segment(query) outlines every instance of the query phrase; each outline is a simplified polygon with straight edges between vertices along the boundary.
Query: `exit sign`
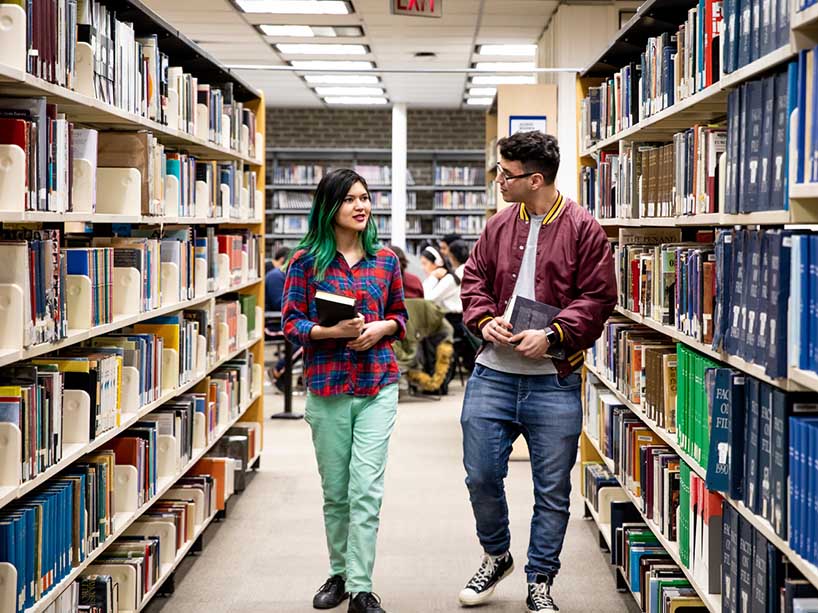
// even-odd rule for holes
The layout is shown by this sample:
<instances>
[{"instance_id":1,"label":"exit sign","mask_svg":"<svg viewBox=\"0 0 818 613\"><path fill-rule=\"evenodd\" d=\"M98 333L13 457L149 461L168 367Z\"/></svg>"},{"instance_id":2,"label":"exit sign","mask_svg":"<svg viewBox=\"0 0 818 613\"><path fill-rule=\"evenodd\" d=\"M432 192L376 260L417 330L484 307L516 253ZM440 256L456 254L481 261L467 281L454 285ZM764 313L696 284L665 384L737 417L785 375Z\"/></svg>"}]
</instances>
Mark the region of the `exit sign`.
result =
<instances>
[{"instance_id":1,"label":"exit sign","mask_svg":"<svg viewBox=\"0 0 818 613\"><path fill-rule=\"evenodd\" d=\"M442 0L390 0L392 13L396 15L405 15L427 17L442 17Z\"/></svg>"}]
</instances>

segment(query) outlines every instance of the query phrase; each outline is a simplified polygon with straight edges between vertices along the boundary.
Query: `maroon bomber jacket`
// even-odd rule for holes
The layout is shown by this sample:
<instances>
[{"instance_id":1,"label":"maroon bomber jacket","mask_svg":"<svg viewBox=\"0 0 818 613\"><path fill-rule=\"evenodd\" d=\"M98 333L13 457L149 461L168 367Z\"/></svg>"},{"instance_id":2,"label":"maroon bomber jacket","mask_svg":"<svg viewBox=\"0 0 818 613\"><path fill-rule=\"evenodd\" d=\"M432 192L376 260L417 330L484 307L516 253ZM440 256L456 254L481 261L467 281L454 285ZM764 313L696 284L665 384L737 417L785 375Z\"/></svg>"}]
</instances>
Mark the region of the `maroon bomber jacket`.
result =
<instances>
[{"instance_id":1,"label":"maroon bomber jacket","mask_svg":"<svg viewBox=\"0 0 818 613\"><path fill-rule=\"evenodd\" d=\"M545 217L538 239L535 300L559 307L561 311L554 321L554 327L563 338L567 360L553 360L560 377L566 377L584 361L584 351L600 336L605 322L613 311L617 300L616 283L611 249L605 231L588 212L573 201L561 195ZM465 267L461 288L464 323L481 337L480 328L494 316L502 315L513 293L529 232L529 214L522 203L509 206L490 218Z\"/></svg>"}]
</instances>

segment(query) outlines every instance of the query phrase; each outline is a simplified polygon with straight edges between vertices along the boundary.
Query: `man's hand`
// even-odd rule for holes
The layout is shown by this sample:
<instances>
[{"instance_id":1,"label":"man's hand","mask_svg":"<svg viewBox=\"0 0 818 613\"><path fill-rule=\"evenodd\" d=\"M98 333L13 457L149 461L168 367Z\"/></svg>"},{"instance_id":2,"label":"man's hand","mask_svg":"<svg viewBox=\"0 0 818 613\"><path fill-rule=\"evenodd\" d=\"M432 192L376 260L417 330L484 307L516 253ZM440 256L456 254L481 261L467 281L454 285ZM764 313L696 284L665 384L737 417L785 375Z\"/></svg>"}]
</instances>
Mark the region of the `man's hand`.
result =
<instances>
[{"instance_id":1,"label":"man's hand","mask_svg":"<svg viewBox=\"0 0 818 613\"><path fill-rule=\"evenodd\" d=\"M510 342L512 338L511 329L511 324L506 321L501 317L495 317L483 326L481 330L484 339L489 342L507 346Z\"/></svg>"},{"instance_id":2,"label":"man's hand","mask_svg":"<svg viewBox=\"0 0 818 613\"><path fill-rule=\"evenodd\" d=\"M550 345L546 335L545 330L540 329L538 330L526 330L519 333L510 338L509 343L519 343L515 350L526 358L533 359L537 359L544 358L548 350Z\"/></svg>"},{"instance_id":3,"label":"man's hand","mask_svg":"<svg viewBox=\"0 0 818 613\"><path fill-rule=\"evenodd\" d=\"M393 333L397 324L393 321L386 321L380 320L367 323L363 326L363 331L360 336L347 343L347 347L356 351L364 351L369 349L373 346L385 336Z\"/></svg>"}]
</instances>

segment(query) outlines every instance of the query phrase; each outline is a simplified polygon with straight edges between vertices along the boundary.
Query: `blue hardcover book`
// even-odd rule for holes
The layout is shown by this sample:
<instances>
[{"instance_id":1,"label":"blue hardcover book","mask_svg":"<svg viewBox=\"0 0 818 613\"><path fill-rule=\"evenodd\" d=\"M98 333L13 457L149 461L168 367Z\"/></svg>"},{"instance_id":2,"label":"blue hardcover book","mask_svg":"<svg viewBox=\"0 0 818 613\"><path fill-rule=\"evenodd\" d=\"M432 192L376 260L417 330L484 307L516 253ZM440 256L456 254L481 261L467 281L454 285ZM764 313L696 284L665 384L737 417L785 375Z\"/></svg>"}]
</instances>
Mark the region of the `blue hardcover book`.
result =
<instances>
[{"instance_id":1,"label":"blue hardcover book","mask_svg":"<svg viewBox=\"0 0 818 613\"><path fill-rule=\"evenodd\" d=\"M802 530L801 526L802 504L801 478L802 470L801 452L802 448L801 443L803 426L801 418L790 416L789 421L789 495L788 500L790 512L789 544L794 551L799 552L802 541Z\"/></svg>"},{"instance_id":2,"label":"blue hardcover book","mask_svg":"<svg viewBox=\"0 0 818 613\"><path fill-rule=\"evenodd\" d=\"M809 260L809 325L808 329L809 365L809 369L813 371L818 371L818 323L818 291L818 235L810 235Z\"/></svg>"},{"instance_id":3,"label":"blue hardcover book","mask_svg":"<svg viewBox=\"0 0 818 613\"><path fill-rule=\"evenodd\" d=\"M771 463L771 486L770 497L772 510L771 515L771 524L775 531L780 537L785 539L787 534L787 488L788 468L787 461L788 457L787 436L787 394L780 389L774 388L772 392L772 440Z\"/></svg>"},{"instance_id":4,"label":"blue hardcover book","mask_svg":"<svg viewBox=\"0 0 818 613\"><path fill-rule=\"evenodd\" d=\"M806 452L804 458L805 473L807 477L804 484L805 490L805 510L804 517L806 518L804 539L805 543L805 558L814 565L818 560L818 544L816 540L818 536L818 526L816 526L816 518L815 511L818 506L818 423L811 419L806 421L807 441Z\"/></svg>"},{"instance_id":5,"label":"blue hardcover book","mask_svg":"<svg viewBox=\"0 0 818 613\"><path fill-rule=\"evenodd\" d=\"M775 7L777 14L775 22L776 40L776 48L780 48L789 45L790 29L790 2L787 0L777 0Z\"/></svg>"},{"instance_id":6,"label":"blue hardcover book","mask_svg":"<svg viewBox=\"0 0 818 613\"><path fill-rule=\"evenodd\" d=\"M745 174L741 190L742 198L742 207L741 212L753 212L759 210L759 196L761 161L761 149L764 107L764 82L758 80L749 82L746 86L748 105L746 116L747 124L746 129L747 139L745 151Z\"/></svg>"},{"instance_id":7,"label":"blue hardcover book","mask_svg":"<svg viewBox=\"0 0 818 613\"><path fill-rule=\"evenodd\" d=\"M773 76L762 80L762 106L763 104L761 139L759 166L757 210L773 210L772 201L772 180L774 159L773 158L773 145L776 110L776 80Z\"/></svg>"},{"instance_id":8,"label":"blue hardcover book","mask_svg":"<svg viewBox=\"0 0 818 613\"><path fill-rule=\"evenodd\" d=\"M759 41L759 57L762 57L775 50L773 34L773 16L774 12L773 7L773 0L761 0L760 26Z\"/></svg>"},{"instance_id":9,"label":"blue hardcover book","mask_svg":"<svg viewBox=\"0 0 818 613\"><path fill-rule=\"evenodd\" d=\"M778 606L778 601L781 596L781 589L784 585L785 573L782 554L773 543L767 542L767 594L765 599L768 604L765 613L773 613L780 610Z\"/></svg>"},{"instance_id":10,"label":"blue hardcover book","mask_svg":"<svg viewBox=\"0 0 818 613\"><path fill-rule=\"evenodd\" d=\"M761 241L762 253L759 290L755 346L751 361L762 366L766 364L768 356L769 330L772 309L774 305L771 301L771 285L772 251L776 237L774 231L766 231L762 234Z\"/></svg>"},{"instance_id":11,"label":"blue hardcover book","mask_svg":"<svg viewBox=\"0 0 818 613\"><path fill-rule=\"evenodd\" d=\"M723 56L723 64L725 75L735 71L737 59L737 32L736 28L738 23L736 15L738 0L723 0L723 21L724 27L722 36Z\"/></svg>"},{"instance_id":12,"label":"blue hardcover book","mask_svg":"<svg viewBox=\"0 0 818 613\"><path fill-rule=\"evenodd\" d=\"M746 379L744 373L730 372L730 391L728 435L729 497L735 500L742 500L744 489L744 437L746 421Z\"/></svg>"},{"instance_id":13,"label":"blue hardcover book","mask_svg":"<svg viewBox=\"0 0 818 613\"><path fill-rule=\"evenodd\" d=\"M736 68L740 68L748 64L751 60L752 44L753 34L751 30L752 26L752 20L753 0L738 0L737 7L739 24L738 48L737 63Z\"/></svg>"},{"instance_id":14,"label":"blue hardcover book","mask_svg":"<svg viewBox=\"0 0 818 613\"><path fill-rule=\"evenodd\" d=\"M746 315L741 315L744 323L738 355L748 361L752 361L755 355L757 326L760 306L759 302L761 278L761 261L763 257L762 246L763 230L749 230L748 239L745 278L748 278L748 291L746 297Z\"/></svg>"},{"instance_id":15,"label":"blue hardcover book","mask_svg":"<svg viewBox=\"0 0 818 613\"><path fill-rule=\"evenodd\" d=\"M65 249L64 253L66 257L66 273L70 275L81 275L90 276L91 272L90 258L88 249L78 248L73 248L69 249Z\"/></svg>"},{"instance_id":16,"label":"blue hardcover book","mask_svg":"<svg viewBox=\"0 0 818 613\"><path fill-rule=\"evenodd\" d=\"M798 117L798 127L796 149L797 159L789 161L792 164L796 164L796 182L801 183L805 182L805 173L806 119L808 111L806 107L807 69L807 55L813 52L810 50L803 50L799 52L797 85L798 89L798 103L797 107Z\"/></svg>"},{"instance_id":17,"label":"blue hardcover book","mask_svg":"<svg viewBox=\"0 0 818 613\"><path fill-rule=\"evenodd\" d=\"M22 602L25 602L25 576L23 572L23 565L18 557L19 519L13 516L6 516L0 523L0 562L6 562L18 569L17 584L17 591L18 595L22 592L24 597ZM21 613L25 608L19 603L15 610ZM19 596L16 602L20 603Z\"/></svg>"},{"instance_id":18,"label":"blue hardcover book","mask_svg":"<svg viewBox=\"0 0 818 613\"><path fill-rule=\"evenodd\" d=\"M737 558L734 562L734 552L731 546L731 542L733 538L733 526L737 520L734 516L738 514L727 501L722 501L722 550L721 567L722 571L721 576L721 592L722 611L731 611L735 610L735 603L733 599L733 583L731 575L731 569L738 563ZM657 608L651 608L651 611L657 611Z\"/></svg>"},{"instance_id":19,"label":"blue hardcover book","mask_svg":"<svg viewBox=\"0 0 818 613\"><path fill-rule=\"evenodd\" d=\"M791 62L788 66L787 77L788 75L788 82L787 99L788 109L785 156L784 166L785 170L784 189L784 197L783 199L785 208L789 209L789 198L790 170L791 164L797 164L797 159L793 160L791 153L791 145L793 136L791 130L793 121L797 121L798 83L798 62ZM789 27L787 30L787 38L789 35Z\"/></svg>"},{"instance_id":20,"label":"blue hardcover book","mask_svg":"<svg viewBox=\"0 0 818 613\"><path fill-rule=\"evenodd\" d=\"M795 273L792 279L791 288L793 296L792 345L793 359L800 369L805 370L809 368L808 339L809 317L809 249L810 243L808 235L794 235L793 240L793 269Z\"/></svg>"},{"instance_id":21,"label":"blue hardcover book","mask_svg":"<svg viewBox=\"0 0 818 613\"><path fill-rule=\"evenodd\" d=\"M787 231L776 231L767 233L770 237L769 276L769 307L767 311L768 321L767 355L758 360L758 364L765 364L767 374L774 378L787 376L788 366L788 306L790 302L790 286L792 245L794 237ZM793 313L793 320L797 321L797 315Z\"/></svg>"},{"instance_id":22,"label":"blue hardcover book","mask_svg":"<svg viewBox=\"0 0 818 613\"><path fill-rule=\"evenodd\" d=\"M786 153L788 145L787 137L788 117L788 101L787 97L788 87L788 73L784 72L776 75L773 79L774 116L772 130L772 145L769 174L768 178L769 184L769 210L782 210L786 208L784 201L784 194L786 174Z\"/></svg>"},{"instance_id":23,"label":"blue hardcover book","mask_svg":"<svg viewBox=\"0 0 818 613\"><path fill-rule=\"evenodd\" d=\"M760 402L762 390L767 385L753 378L748 376L746 387L746 408L747 406L744 451L745 449L745 465L744 469L745 479L744 504L755 513L759 514L759 474L758 470L759 448L760 418Z\"/></svg>"},{"instance_id":24,"label":"blue hardcover book","mask_svg":"<svg viewBox=\"0 0 818 613\"><path fill-rule=\"evenodd\" d=\"M730 168L730 189L731 197L727 213L736 214L740 209L741 183L743 175L743 165L741 158L744 147L743 142L745 130L746 100L746 89L743 87L734 91L729 95L735 98L733 113L729 118L730 126L730 132L732 136L730 154L727 162Z\"/></svg>"},{"instance_id":25,"label":"blue hardcover book","mask_svg":"<svg viewBox=\"0 0 818 613\"><path fill-rule=\"evenodd\" d=\"M647 544L630 547L629 553L629 582L631 590L636 593L641 593L641 578L639 560L643 557L647 555L666 554L664 548L657 544L653 545Z\"/></svg>"},{"instance_id":26,"label":"blue hardcover book","mask_svg":"<svg viewBox=\"0 0 818 613\"><path fill-rule=\"evenodd\" d=\"M736 604L738 605L735 610L748 613L751 611L752 595L753 553L754 537L753 539L754 528L745 518L740 516L738 530L738 590Z\"/></svg>"},{"instance_id":27,"label":"blue hardcover book","mask_svg":"<svg viewBox=\"0 0 818 613\"><path fill-rule=\"evenodd\" d=\"M760 531L754 530L754 545L752 591L751 606L749 610L752 613L767 613L768 574L767 561L767 548L769 544L766 538L762 535Z\"/></svg>"},{"instance_id":28,"label":"blue hardcover book","mask_svg":"<svg viewBox=\"0 0 818 613\"><path fill-rule=\"evenodd\" d=\"M773 387L768 385L760 386L759 411L758 472L758 484L757 498L761 516L771 522L772 518L772 420Z\"/></svg>"},{"instance_id":29,"label":"blue hardcover book","mask_svg":"<svg viewBox=\"0 0 818 613\"><path fill-rule=\"evenodd\" d=\"M750 56L749 61L753 62L761 57L761 35L762 25L761 20L762 4L762 0L751 0L752 12L751 16L750 43Z\"/></svg>"},{"instance_id":30,"label":"blue hardcover book","mask_svg":"<svg viewBox=\"0 0 818 613\"><path fill-rule=\"evenodd\" d=\"M811 144L811 151L805 151L805 155L808 156L810 172L809 181L814 182L818 181L818 122L817 118L818 108L818 76L818 46L813 49L812 82L812 106L808 111L813 119L812 121Z\"/></svg>"},{"instance_id":31,"label":"blue hardcover book","mask_svg":"<svg viewBox=\"0 0 818 613\"><path fill-rule=\"evenodd\" d=\"M706 485L708 490L721 492L725 493L729 491L730 451L729 447L731 400L731 382L733 371L728 368L716 368L715 373L715 382L712 392L712 412L708 462L706 476Z\"/></svg>"},{"instance_id":32,"label":"blue hardcover book","mask_svg":"<svg viewBox=\"0 0 818 613\"><path fill-rule=\"evenodd\" d=\"M733 237L732 261L731 263L732 293L725 340L725 349L729 354L737 355L739 350L742 337L742 311L746 306L746 294L749 279L745 269L745 244L748 239L746 230L740 229L734 232Z\"/></svg>"}]
</instances>

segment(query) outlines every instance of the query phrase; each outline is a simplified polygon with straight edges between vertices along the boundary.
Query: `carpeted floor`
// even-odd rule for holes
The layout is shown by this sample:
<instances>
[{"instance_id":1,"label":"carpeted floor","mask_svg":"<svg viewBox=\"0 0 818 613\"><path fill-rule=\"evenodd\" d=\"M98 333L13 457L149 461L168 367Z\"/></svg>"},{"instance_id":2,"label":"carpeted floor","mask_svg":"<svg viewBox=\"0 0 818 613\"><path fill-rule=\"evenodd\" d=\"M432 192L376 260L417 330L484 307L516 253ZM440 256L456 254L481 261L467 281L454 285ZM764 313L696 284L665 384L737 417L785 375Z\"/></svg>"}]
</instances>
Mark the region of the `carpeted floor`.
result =
<instances>
[{"instance_id":1,"label":"carpeted floor","mask_svg":"<svg viewBox=\"0 0 818 613\"><path fill-rule=\"evenodd\" d=\"M261 467L244 493L232 499L227 519L206 531L204 553L185 561L177 574L175 595L154 600L147 610L152 613L308 613L315 589L326 579L327 566L321 509L321 493L308 427L303 421L267 421ZM411 400L400 405L398 425L392 440L374 583L388 613L436 613L460 611L456 594L478 565L481 551L474 533L474 524L463 479L459 417L462 392L457 385L444 400ZM563 567L553 593L563 613L607 613L638 611L632 596L615 592L611 568L598 547L594 525L583 518L575 468L572 514L562 558ZM529 463L512 462L507 483L513 539L512 550L518 569L498 587L494 600L478 610L488 613L525 612L525 579L523 571L533 497ZM281 396L267 395L267 413L281 410ZM296 398L296 410L303 408L303 398ZM337 611L346 611L346 602Z\"/></svg>"}]
</instances>

